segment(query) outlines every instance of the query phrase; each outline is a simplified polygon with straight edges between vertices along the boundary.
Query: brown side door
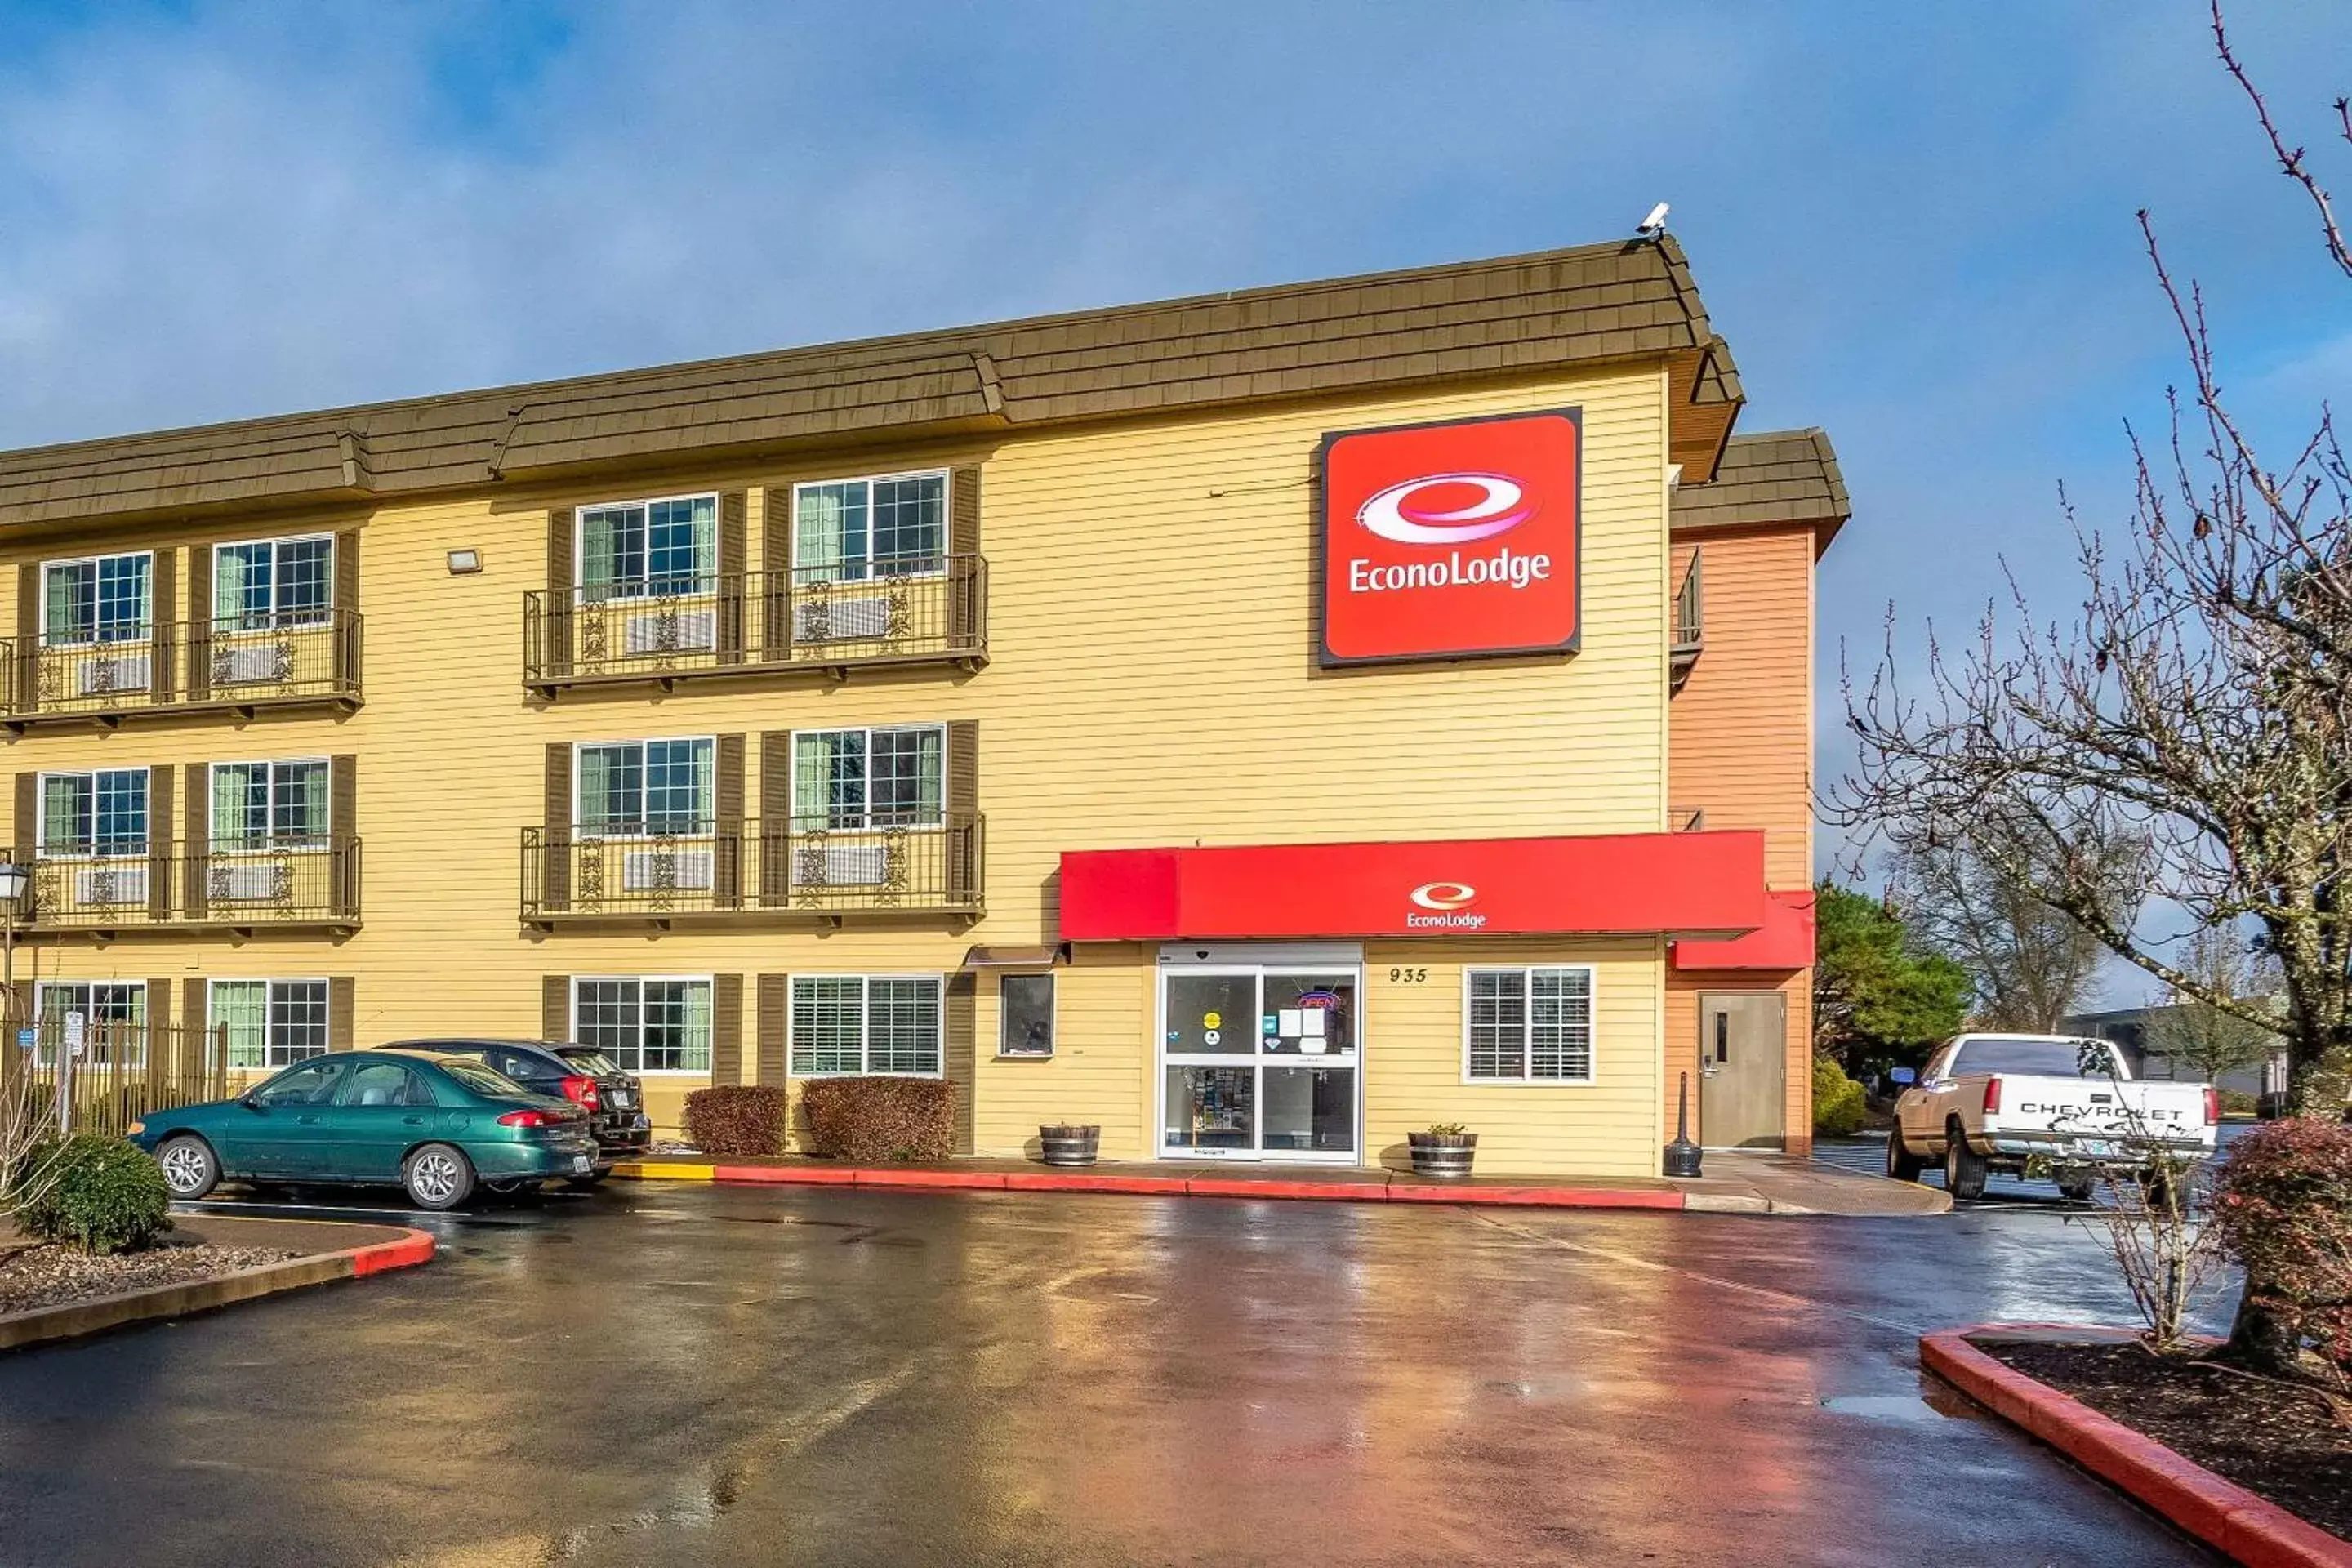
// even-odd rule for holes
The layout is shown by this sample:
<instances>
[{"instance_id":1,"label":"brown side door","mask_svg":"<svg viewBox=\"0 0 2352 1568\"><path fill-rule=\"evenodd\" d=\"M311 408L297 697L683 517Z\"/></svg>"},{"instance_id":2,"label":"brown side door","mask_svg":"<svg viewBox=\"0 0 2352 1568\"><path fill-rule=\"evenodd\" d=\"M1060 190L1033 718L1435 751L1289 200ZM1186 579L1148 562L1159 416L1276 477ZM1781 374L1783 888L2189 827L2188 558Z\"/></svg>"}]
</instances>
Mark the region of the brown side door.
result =
<instances>
[{"instance_id":1,"label":"brown side door","mask_svg":"<svg viewBox=\"0 0 2352 1568\"><path fill-rule=\"evenodd\" d=\"M1785 1143L1786 1009L1784 997L1778 992L1708 992L1699 996L1700 1137L1711 1148L1783 1147Z\"/></svg>"}]
</instances>

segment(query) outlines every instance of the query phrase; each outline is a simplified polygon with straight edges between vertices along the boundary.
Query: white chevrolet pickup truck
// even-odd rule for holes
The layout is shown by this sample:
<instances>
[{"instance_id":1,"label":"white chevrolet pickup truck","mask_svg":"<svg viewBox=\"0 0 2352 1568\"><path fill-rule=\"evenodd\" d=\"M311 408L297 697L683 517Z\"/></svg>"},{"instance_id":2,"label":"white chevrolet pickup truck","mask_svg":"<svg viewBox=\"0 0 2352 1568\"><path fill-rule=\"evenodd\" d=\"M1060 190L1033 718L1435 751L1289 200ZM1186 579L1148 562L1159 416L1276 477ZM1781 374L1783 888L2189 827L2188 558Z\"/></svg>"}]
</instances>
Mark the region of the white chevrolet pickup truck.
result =
<instances>
[{"instance_id":1,"label":"white chevrolet pickup truck","mask_svg":"<svg viewBox=\"0 0 2352 1568\"><path fill-rule=\"evenodd\" d=\"M2109 1042L2053 1036L1964 1034L1937 1047L1920 1078L1899 1097L1887 1150L1887 1174L1915 1182L1931 1161L1942 1162L1948 1191L1959 1200L1980 1197L1990 1170L2022 1174L2031 1160L2043 1160L2064 1195L2077 1200L2091 1195L2100 1171L2147 1163L2153 1151L2201 1159L2215 1149L2219 1111L2216 1091L2207 1083L2137 1081Z\"/></svg>"}]
</instances>

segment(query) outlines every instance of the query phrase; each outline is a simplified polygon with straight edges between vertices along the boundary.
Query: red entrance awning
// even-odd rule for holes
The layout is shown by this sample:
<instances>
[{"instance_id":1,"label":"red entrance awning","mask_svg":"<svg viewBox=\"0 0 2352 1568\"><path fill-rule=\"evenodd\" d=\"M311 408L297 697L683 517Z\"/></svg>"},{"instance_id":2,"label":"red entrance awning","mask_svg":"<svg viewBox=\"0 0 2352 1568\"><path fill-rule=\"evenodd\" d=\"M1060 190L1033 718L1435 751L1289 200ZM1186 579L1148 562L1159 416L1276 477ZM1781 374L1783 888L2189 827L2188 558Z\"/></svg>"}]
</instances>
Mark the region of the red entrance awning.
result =
<instances>
[{"instance_id":1,"label":"red entrance awning","mask_svg":"<svg viewBox=\"0 0 2352 1568\"><path fill-rule=\"evenodd\" d=\"M1080 942L1580 933L1658 933L1725 939L1758 930L1766 921L1762 833L1748 830L1581 837L1075 851L1061 856L1060 935Z\"/></svg>"},{"instance_id":2,"label":"red entrance awning","mask_svg":"<svg viewBox=\"0 0 2352 1568\"><path fill-rule=\"evenodd\" d=\"M1673 943L1672 967L1678 971L1721 970L1784 970L1803 968L1812 963L1815 949L1814 893L1809 890L1769 893L1764 925L1750 933L1726 941L1682 940Z\"/></svg>"}]
</instances>

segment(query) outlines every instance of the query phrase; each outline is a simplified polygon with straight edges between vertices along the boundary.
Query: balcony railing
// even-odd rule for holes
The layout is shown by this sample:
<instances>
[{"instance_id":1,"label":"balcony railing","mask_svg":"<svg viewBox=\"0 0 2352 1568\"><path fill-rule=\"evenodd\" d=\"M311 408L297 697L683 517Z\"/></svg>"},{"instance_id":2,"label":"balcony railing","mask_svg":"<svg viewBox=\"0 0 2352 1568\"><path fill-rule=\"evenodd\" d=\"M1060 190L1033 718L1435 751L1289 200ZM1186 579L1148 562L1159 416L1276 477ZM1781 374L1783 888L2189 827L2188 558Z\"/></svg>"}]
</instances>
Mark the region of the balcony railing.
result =
<instances>
[{"instance_id":1,"label":"balcony railing","mask_svg":"<svg viewBox=\"0 0 2352 1568\"><path fill-rule=\"evenodd\" d=\"M975 665L986 659L986 562L976 553L895 562L706 575L648 590L606 586L525 592L524 684L548 696L567 686L621 681L673 682L680 679L922 662Z\"/></svg>"},{"instance_id":2,"label":"balcony railing","mask_svg":"<svg viewBox=\"0 0 2352 1568\"><path fill-rule=\"evenodd\" d=\"M189 850L161 845L90 856L33 853L31 900L22 918L33 931L119 931L141 928L356 928L360 920L360 841L347 836L319 844Z\"/></svg>"},{"instance_id":3,"label":"balcony railing","mask_svg":"<svg viewBox=\"0 0 2352 1568\"><path fill-rule=\"evenodd\" d=\"M580 918L667 920L677 916L814 915L885 911L978 913L983 905L983 819L977 814L951 814L937 825L842 827L820 818L703 824L685 831L632 836L597 836L569 828L522 828L522 917L530 924Z\"/></svg>"},{"instance_id":4,"label":"balcony railing","mask_svg":"<svg viewBox=\"0 0 2352 1568\"><path fill-rule=\"evenodd\" d=\"M48 721L91 720L110 723L145 712L220 709L238 711L305 703L355 708L361 700L362 616L356 610L329 609L154 624L99 641L75 641L47 633L34 638L0 638L0 718L14 731Z\"/></svg>"},{"instance_id":5,"label":"balcony railing","mask_svg":"<svg viewBox=\"0 0 2352 1568\"><path fill-rule=\"evenodd\" d=\"M1670 678L1673 689L1680 689L1704 648L1702 552L1695 551L1674 602L1675 623L1670 653Z\"/></svg>"}]
</instances>

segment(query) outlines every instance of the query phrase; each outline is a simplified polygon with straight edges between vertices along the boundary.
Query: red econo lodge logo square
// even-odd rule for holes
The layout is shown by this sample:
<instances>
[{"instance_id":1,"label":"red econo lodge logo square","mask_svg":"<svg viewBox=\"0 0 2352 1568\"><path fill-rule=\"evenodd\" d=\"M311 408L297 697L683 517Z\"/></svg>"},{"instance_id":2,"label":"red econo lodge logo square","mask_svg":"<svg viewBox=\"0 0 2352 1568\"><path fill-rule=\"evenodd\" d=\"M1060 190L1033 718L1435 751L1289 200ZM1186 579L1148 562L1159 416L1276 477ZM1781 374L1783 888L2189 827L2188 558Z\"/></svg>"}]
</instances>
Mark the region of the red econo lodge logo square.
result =
<instances>
[{"instance_id":1,"label":"red econo lodge logo square","mask_svg":"<svg viewBox=\"0 0 2352 1568\"><path fill-rule=\"evenodd\" d=\"M1322 660L1328 664L1574 649L1580 630L1580 416L1575 409L1336 434L1324 441Z\"/></svg>"}]
</instances>

